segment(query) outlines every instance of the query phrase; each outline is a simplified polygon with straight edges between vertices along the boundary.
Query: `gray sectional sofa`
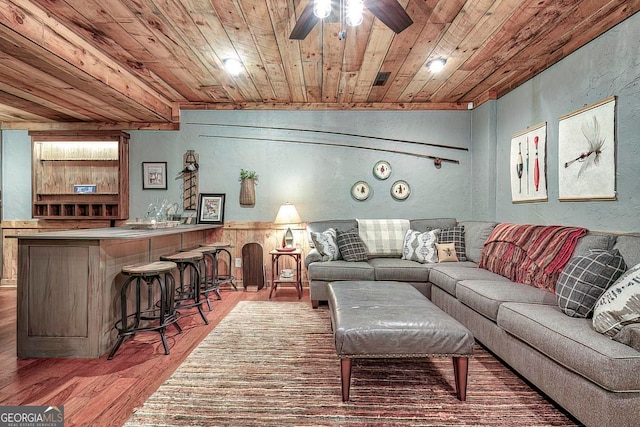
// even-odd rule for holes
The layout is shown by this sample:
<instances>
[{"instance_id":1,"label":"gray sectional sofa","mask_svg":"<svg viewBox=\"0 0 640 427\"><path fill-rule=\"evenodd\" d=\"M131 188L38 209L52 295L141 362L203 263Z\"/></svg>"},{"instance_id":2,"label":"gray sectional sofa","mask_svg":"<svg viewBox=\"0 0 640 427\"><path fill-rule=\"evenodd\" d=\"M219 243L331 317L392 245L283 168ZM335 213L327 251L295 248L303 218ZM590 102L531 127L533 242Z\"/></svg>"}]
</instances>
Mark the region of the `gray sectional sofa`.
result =
<instances>
[{"instance_id":1,"label":"gray sectional sofa","mask_svg":"<svg viewBox=\"0 0 640 427\"><path fill-rule=\"evenodd\" d=\"M478 341L575 417L587 426L640 426L640 351L593 330L591 319L569 317L558 308L555 293L516 282L478 266L484 245L497 223L493 222L465 221L459 222L452 218L410 220L411 229L421 231L463 225L467 261L423 264L394 257L369 259L365 261L349 262L342 260L322 261L322 256L313 248L305 259L310 285L310 297L314 308L328 298L328 282L361 280L374 281L398 281L410 283L439 307L471 330ZM585 254L591 249L618 249L629 267L640 263L640 236L591 232L578 241L574 254ZM356 219L310 222L307 227L308 232L320 232L332 228L343 231L358 228Z\"/></svg>"}]
</instances>

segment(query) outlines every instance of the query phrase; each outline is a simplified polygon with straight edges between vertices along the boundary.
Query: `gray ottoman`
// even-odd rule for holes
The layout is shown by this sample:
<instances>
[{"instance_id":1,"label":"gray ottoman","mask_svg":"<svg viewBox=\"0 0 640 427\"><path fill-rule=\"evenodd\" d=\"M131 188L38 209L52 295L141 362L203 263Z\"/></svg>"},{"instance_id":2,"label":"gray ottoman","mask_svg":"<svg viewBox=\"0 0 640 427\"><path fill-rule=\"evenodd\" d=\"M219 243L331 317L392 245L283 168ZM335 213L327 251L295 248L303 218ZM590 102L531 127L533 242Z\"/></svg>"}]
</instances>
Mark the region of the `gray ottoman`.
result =
<instances>
[{"instance_id":1,"label":"gray ottoman","mask_svg":"<svg viewBox=\"0 0 640 427\"><path fill-rule=\"evenodd\" d=\"M342 400L347 402L349 398L352 358L399 358L452 357L454 372L457 398L462 401L466 400L466 391L468 364L468 358L473 355L474 337L470 331L432 303L411 285L406 283L386 281L343 281L329 283L329 303L336 349L341 362Z\"/></svg>"}]
</instances>

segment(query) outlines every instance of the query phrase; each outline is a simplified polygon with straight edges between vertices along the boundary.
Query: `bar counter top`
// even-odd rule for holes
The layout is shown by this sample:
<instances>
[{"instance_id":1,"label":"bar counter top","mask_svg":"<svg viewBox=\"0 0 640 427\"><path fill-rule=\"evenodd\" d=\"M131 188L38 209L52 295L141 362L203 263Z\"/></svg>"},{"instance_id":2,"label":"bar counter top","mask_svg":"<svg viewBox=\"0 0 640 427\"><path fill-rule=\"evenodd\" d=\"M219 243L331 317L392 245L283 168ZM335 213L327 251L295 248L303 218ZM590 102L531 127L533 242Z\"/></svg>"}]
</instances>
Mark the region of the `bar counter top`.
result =
<instances>
[{"instance_id":1,"label":"bar counter top","mask_svg":"<svg viewBox=\"0 0 640 427\"><path fill-rule=\"evenodd\" d=\"M221 227L219 225L200 224L196 225L179 225L175 227L150 229L134 229L128 226L105 228L83 229L61 231L45 232L14 236L19 239L41 239L64 240L92 240L129 239L146 238L195 231L212 229Z\"/></svg>"}]
</instances>

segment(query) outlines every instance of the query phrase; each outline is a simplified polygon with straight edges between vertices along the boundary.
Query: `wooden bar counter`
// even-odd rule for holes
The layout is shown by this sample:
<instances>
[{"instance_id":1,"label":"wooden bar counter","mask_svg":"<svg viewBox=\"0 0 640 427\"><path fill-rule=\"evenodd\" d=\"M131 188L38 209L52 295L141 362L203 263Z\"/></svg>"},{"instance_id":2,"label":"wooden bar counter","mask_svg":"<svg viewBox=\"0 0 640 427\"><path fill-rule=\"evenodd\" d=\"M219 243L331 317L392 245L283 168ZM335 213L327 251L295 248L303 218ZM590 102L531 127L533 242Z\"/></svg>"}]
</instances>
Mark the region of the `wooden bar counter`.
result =
<instances>
[{"instance_id":1,"label":"wooden bar counter","mask_svg":"<svg viewBox=\"0 0 640 427\"><path fill-rule=\"evenodd\" d=\"M119 273L124 265L157 260L162 255L174 253L181 249L195 246L206 241L207 233L219 225L180 225L172 228L149 230L135 230L124 227L91 229L38 233L18 236L17 325L17 354L19 358L45 358L52 357L97 358L109 351L117 338L117 333L113 326L120 315L119 301L121 286L126 278Z\"/></svg>"}]
</instances>

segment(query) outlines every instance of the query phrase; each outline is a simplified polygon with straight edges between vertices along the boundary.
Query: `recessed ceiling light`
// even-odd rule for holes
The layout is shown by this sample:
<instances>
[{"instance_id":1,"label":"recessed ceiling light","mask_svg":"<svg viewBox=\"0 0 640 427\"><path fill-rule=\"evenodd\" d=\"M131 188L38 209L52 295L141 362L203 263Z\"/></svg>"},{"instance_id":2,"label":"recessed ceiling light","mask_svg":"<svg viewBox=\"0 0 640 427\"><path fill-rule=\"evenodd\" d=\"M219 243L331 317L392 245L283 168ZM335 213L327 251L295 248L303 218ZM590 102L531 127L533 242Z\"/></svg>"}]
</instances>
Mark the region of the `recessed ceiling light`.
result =
<instances>
[{"instance_id":1,"label":"recessed ceiling light","mask_svg":"<svg viewBox=\"0 0 640 427\"><path fill-rule=\"evenodd\" d=\"M331 0L311 0L314 1L313 11L314 15L320 19L326 18L330 15L332 7L331 4Z\"/></svg>"},{"instance_id":2,"label":"recessed ceiling light","mask_svg":"<svg viewBox=\"0 0 640 427\"><path fill-rule=\"evenodd\" d=\"M427 62L426 66L428 67L430 71L436 73L442 70L446 64L446 62L447 62L445 58L440 57Z\"/></svg>"},{"instance_id":3,"label":"recessed ceiling light","mask_svg":"<svg viewBox=\"0 0 640 427\"><path fill-rule=\"evenodd\" d=\"M238 60L234 58L228 58L223 60L223 62L226 69L231 75L235 76L239 74L242 70L243 67L241 62Z\"/></svg>"}]
</instances>

